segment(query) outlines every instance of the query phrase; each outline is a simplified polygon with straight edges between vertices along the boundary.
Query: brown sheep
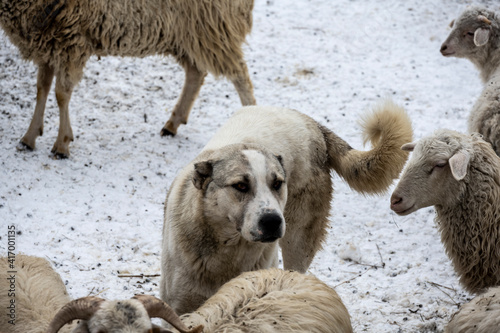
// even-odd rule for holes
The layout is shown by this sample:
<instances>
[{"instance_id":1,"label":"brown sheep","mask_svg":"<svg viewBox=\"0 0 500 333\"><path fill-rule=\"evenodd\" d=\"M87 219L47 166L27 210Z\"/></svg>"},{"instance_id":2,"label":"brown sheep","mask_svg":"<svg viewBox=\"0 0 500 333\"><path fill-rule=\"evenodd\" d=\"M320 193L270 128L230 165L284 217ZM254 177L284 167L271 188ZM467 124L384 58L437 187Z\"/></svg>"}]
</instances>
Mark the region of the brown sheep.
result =
<instances>
[{"instance_id":1,"label":"brown sheep","mask_svg":"<svg viewBox=\"0 0 500 333\"><path fill-rule=\"evenodd\" d=\"M252 26L253 0L213 1L183 0L100 0L96 1L84 0L0 0L0 23L12 43L17 46L24 59L32 61L38 66L37 91L35 111L29 128L21 141L23 147L34 150L37 137L43 134L43 119L46 101L54 75L56 79L55 93L60 113L59 133L52 150L56 157L63 158L69 156L69 144L74 138L70 124L68 107L74 86L80 81L85 64L91 56L120 56L143 57L156 54L172 55L185 70L185 83L180 97L162 131L161 135L175 135L179 125L187 123L189 113L207 73L227 77L233 82L243 105L255 104L252 85L241 47Z\"/></svg>"}]
</instances>

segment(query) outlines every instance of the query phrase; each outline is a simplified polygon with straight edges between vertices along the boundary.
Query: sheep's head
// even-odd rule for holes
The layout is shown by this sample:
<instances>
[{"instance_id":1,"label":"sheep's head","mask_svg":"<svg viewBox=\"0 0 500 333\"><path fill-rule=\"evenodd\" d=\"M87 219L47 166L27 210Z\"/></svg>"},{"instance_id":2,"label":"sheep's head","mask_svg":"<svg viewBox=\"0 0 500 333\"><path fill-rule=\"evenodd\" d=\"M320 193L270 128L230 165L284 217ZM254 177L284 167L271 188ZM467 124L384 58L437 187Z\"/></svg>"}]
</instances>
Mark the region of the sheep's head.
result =
<instances>
[{"instance_id":1,"label":"sheep's head","mask_svg":"<svg viewBox=\"0 0 500 333\"><path fill-rule=\"evenodd\" d=\"M391 197L391 209L399 215L407 215L421 208L432 206L447 206L454 205L465 189L465 181L470 163L474 157L473 148L473 141L477 135L471 136L448 130L439 130L432 135L417 142L403 145L402 150L414 151Z\"/></svg>"},{"instance_id":2,"label":"sheep's head","mask_svg":"<svg viewBox=\"0 0 500 333\"><path fill-rule=\"evenodd\" d=\"M72 331L75 333L172 333L169 330L152 325L150 318L156 317L164 319L181 332L192 333L201 332L202 326L189 330L182 322L175 312L164 302L152 296L138 295L131 299L122 301L109 301L96 297L86 297L74 300L65 305L56 315L50 323L47 333L57 333L61 327L75 319L80 319L84 320Z\"/></svg>"},{"instance_id":3,"label":"sheep's head","mask_svg":"<svg viewBox=\"0 0 500 333\"><path fill-rule=\"evenodd\" d=\"M450 26L452 29L448 37L442 45L440 50L443 56L452 56L462 58L466 58L474 62L479 61L478 57L487 57L488 53L487 49L492 46L496 49L499 27L499 23L494 12L483 8L474 6L467 9L455 20L451 22Z\"/></svg>"}]
</instances>

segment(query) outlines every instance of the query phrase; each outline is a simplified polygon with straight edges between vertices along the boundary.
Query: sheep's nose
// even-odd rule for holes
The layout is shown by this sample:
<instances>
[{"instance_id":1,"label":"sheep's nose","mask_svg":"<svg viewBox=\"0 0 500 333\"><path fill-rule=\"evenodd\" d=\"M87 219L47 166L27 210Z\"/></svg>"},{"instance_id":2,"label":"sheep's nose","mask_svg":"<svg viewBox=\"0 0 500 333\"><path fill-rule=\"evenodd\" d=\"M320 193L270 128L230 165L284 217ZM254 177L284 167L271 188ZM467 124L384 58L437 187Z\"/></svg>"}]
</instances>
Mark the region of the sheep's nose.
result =
<instances>
[{"instance_id":1,"label":"sheep's nose","mask_svg":"<svg viewBox=\"0 0 500 333\"><path fill-rule=\"evenodd\" d=\"M440 47L440 52L442 53L446 51L448 48L449 47L445 44L442 44L441 49Z\"/></svg>"},{"instance_id":2,"label":"sheep's nose","mask_svg":"<svg viewBox=\"0 0 500 333\"><path fill-rule=\"evenodd\" d=\"M391 197L391 209L394 210L397 206L402 204L403 202L403 198L397 195L393 194Z\"/></svg>"}]
</instances>

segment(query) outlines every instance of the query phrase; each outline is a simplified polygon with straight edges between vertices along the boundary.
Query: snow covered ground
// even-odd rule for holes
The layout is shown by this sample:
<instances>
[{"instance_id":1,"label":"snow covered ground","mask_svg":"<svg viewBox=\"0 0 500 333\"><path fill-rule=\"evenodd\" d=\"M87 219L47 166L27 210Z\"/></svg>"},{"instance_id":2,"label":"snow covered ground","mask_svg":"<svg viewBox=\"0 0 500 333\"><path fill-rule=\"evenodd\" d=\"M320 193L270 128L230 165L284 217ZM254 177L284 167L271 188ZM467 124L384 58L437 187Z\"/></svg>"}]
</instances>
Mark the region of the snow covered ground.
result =
<instances>
[{"instance_id":1,"label":"snow covered ground","mask_svg":"<svg viewBox=\"0 0 500 333\"><path fill-rule=\"evenodd\" d=\"M93 58L88 62L83 79L73 94L69 110L76 140L70 145L71 157L65 160L53 160L49 154L58 130L58 111L53 92L47 103L44 133L33 152L17 151L16 146L29 124L35 104L36 66L23 60L4 34L0 35L0 254L7 255L7 227L16 226L16 252L43 256L51 260L65 281L72 297L98 294L107 298L127 298L137 293L159 294L160 253L163 205L167 190L178 171L195 156L218 128L240 105L238 95L229 81L208 76L186 126L181 126L176 137L161 137L159 133L175 103L183 82L183 71L171 58L151 57L145 59ZM417 139L443 127L465 131L468 114L482 87L476 69L466 60L442 57L438 50L449 32L448 24L470 2L446 0L371 1L353 0L255 0L254 28L244 49L258 104L290 107L306 113L334 131L358 149L363 149L358 118L383 98L389 97L405 107L412 119ZM462 289L440 242L432 207L400 218L389 210L390 191L381 197L366 197L353 191L335 175L335 191L328 239L310 267L311 272L337 290L350 312L355 332L440 332L459 305L471 297ZM118 274L146 274L154 277L141 278L119 277ZM484 0L482 4L499 11L499 3Z\"/></svg>"}]
</instances>

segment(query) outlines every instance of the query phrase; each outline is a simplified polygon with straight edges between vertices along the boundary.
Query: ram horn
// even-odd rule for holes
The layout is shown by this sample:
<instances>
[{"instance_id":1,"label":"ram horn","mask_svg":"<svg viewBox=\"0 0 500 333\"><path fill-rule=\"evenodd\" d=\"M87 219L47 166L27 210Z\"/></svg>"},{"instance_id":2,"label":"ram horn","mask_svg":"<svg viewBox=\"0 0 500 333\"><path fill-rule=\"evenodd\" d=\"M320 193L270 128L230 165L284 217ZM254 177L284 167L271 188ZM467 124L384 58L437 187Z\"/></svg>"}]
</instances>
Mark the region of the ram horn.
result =
<instances>
[{"instance_id":1,"label":"ram horn","mask_svg":"<svg viewBox=\"0 0 500 333\"><path fill-rule=\"evenodd\" d=\"M492 23L486 16L482 15L478 15L478 20L479 20L489 25L493 24Z\"/></svg>"},{"instance_id":2,"label":"ram horn","mask_svg":"<svg viewBox=\"0 0 500 333\"><path fill-rule=\"evenodd\" d=\"M47 333L56 333L66 324L73 320L78 319L87 320L91 318L93 314L97 311L101 304L105 300L98 297L90 296L77 299L70 302L61 308L52 320L47 330Z\"/></svg>"},{"instance_id":3,"label":"ram horn","mask_svg":"<svg viewBox=\"0 0 500 333\"><path fill-rule=\"evenodd\" d=\"M141 302L144 306L150 318L160 318L166 321L182 333L197 333L202 332L204 326L200 325L192 329L187 328L175 311L167 304L161 300L153 296L147 295L136 295L132 298Z\"/></svg>"}]
</instances>

